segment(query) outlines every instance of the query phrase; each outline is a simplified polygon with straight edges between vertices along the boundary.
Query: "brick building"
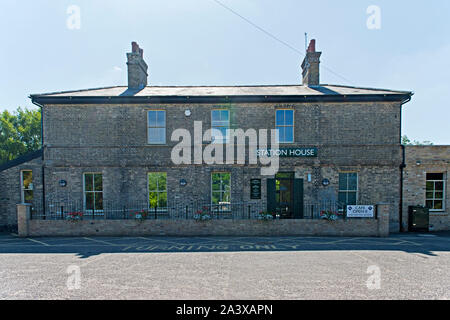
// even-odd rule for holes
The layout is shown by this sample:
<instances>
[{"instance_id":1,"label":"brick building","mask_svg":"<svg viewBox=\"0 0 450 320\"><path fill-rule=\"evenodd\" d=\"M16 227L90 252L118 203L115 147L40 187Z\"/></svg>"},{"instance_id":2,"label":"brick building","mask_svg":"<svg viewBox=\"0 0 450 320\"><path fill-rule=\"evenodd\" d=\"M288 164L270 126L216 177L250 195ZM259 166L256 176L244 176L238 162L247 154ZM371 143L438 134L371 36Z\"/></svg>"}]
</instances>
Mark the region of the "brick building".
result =
<instances>
[{"instance_id":1,"label":"brick building","mask_svg":"<svg viewBox=\"0 0 450 320\"><path fill-rule=\"evenodd\" d=\"M128 86L31 95L32 102L41 108L43 125L43 151L0 167L0 225L16 224L15 204L29 200L37 211L52 210L50 204L76 203L79 209L101 215L108 205L132 206L136 203L144 203L150 207L158 207L161 213L168 207L201 201L222 206L232 203L256 203L270 211L282 212L282 217L300 219L307 217L308 205L326 201L336 203L338 210L353 204L391 203L396 209L390 213L390 230L398 232L400 222L406 225L405 207L414 201L425 204L420 195L422 184L410 177L415 174L407 169L420 149L420 160L440 162L438 170L447 179L449 149L442 148L437 160L433 158L434 149L407 148L406 170L401 142L401 126L402 106L412 98L410 92L320 84L319 68L321 52L317 52L312 40L302 65L303 85L165 87L147 86L148 73L142 50L136 43L132 43L132 52L127 54ZM268 176L261 173L261 164L251 163L252 153L249 147L245 152L245 162L232 164L195 162L196 122L201 122L204 130L212 128L226 134L214 136L216 146L221 146L228 155L226 129L256 130L277 128L279 147L270 150L280 153L279 172ZM179 141L171 136L176 129L187 129L194 143L191 148L193 163L174 164L172 154ZM442 211L439 219L447 221L449 211ZM415 195L409 194L414 186L419 186ZM204 150L210 143L200 140ZM407 178L402 185L402 175Z\"/></svg>"},{"instance_id":2,"label":"brick building","mask_svg":"<svg viewBox=\"0 0 450 320\"><path fill-rule=\"evenodd\" d=\"M403 202L402 206L403 210L403 218L406 224L407 224L409 206L427 206L430 210L430 229L434 231L450 230L450 192L448 186L448 175L450 171L450 146L407 146L405 149L405 165L403 183Z\"/></svg>"}]
</instances>

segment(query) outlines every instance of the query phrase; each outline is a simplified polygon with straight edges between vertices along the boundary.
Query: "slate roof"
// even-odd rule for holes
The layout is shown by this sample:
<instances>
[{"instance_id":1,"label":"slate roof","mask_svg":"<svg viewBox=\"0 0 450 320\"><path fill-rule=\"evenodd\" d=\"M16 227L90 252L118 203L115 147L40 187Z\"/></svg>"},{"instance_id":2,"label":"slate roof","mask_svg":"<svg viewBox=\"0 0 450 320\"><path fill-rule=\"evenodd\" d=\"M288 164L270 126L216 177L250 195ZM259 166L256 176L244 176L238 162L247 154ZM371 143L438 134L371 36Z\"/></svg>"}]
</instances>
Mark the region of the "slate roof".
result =
<instances>
[{"instance_id":1,"label":"slate roof","mask_svg":"<svg viewBox=\"0 0 450 320\"><path fill-rule=\"evenodd\" d=\"M287 85L266 85L244 86L148 86L138 90L133 90L125 86L120 86L38 94L33 94L29 97L35 102L42 103L103 103L114 102L109 100L113 100L117 102L139 102L148 101L173 103L202 102L211 102L240 101L244 102L279 101L289 100L294 101L310 100L333 101L342 100L342 98L352 99L353 98L360 99L364 97L371 98L390 98L396 100L404 100L411 96L413 92L370 88L362 88L356 87L324 84L319 86Z\"/></svg>"},{"instance_id":2,"label":"slate roof","mask_svg":"<svg viewBox=\"0 0 450 320\"><path fill-rule=\"evenodd\" d=\"M1 165L0 166L0 172L14 167L19 165L41 157L42 157L43 153L43 149L39 149L39 150L25 154L13 160L7 162Z\"/></svg>"},{"instance_id":3,"label":"slate roof","mask_svg":"<svg viewBox=\"0 0 450 320\"><path fill-rule=\"evenodd\" d=\"M128 90L127 86L119 86L60 92L49 93L33 95L31 96L63 97L92 96L122 96L126 95L141 96L224 96L247 95L344 95L367 94L407 94L407 91L397 91L381 89L352 87L348 86L324 85L311 87L299 85L263 85L259 86L148 86L139 91Z\"/></svg>"}]
</instances>

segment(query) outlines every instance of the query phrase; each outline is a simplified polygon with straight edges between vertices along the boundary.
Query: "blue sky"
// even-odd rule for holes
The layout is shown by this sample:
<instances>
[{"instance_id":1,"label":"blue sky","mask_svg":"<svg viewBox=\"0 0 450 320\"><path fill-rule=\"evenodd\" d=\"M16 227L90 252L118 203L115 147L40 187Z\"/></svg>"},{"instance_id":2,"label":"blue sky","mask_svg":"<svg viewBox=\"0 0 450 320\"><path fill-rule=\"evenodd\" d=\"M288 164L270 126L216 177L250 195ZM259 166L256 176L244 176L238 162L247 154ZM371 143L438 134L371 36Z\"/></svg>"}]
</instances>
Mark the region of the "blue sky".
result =
<instances>
[{"instance_id":1,"label":"blue sky","mask_svg":"<svg viewBox=\"0 0 450 320\"><path fill-rule=\"evenodd\" d=\"M150 73L149 80L150 85L224 85L247 84L301 84L300 65L304 57L274 40L211 0L20 0L1 0L0 5L0 36L2 43L0 54L0 110L15 110L18 106L34 107L27 97L31 93L36 93L119 85L126 85L126 52L130 51L131 41L137 41L143 49ZM415 91L414 99L403 108L403 133L414 139L432 141L436 144L450 144L450 35L450 0L418 1L344 0L340 1L258 0L220 0L225 4L292 46L304 52L304 33L317 40L317 49L322 51L321 83L339 84ZM366 11L371 4L381 8L381 29L368 30L366 22L369 17ZM67 10L70 5L77 5L81 11L81 29L67 28ZM329 69L342 77L335 76Z\"/></svg>"}]
</instances>

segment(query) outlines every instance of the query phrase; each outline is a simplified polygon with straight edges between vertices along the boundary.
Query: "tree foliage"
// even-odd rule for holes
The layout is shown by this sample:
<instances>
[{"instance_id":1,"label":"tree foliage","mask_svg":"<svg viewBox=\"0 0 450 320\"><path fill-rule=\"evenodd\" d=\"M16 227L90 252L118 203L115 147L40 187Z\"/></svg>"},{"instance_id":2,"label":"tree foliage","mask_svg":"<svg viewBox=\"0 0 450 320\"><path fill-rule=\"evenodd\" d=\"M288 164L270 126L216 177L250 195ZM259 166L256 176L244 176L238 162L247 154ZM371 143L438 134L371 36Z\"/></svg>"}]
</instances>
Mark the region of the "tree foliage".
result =
<instances>
[{"instance_id":1,"label":"tree foliage","mask_svg":"<svg viewBox=\"0 0 450 320\"><path fill-rule=\"evenodd\" d=\"M41 115L40 110L35 110L23 109L19 107L16 111L12 113L6 110L0 113L0 164L14 159L29 152L35 151L41 148Z\"/></svg>"},{"instance_id":2,"label":"tree foliage","mask_svg":"<svg viewBox=\"0 0 450 320\"><path fill-rule=\"evenodd\" d=\"M405 135L402 138L402 144L405 145L414 145L418 146L425 145L434 145L433 143L429 141L425 141L421 142L416 140L412 141Z\"/></svg>"}]
</instances>

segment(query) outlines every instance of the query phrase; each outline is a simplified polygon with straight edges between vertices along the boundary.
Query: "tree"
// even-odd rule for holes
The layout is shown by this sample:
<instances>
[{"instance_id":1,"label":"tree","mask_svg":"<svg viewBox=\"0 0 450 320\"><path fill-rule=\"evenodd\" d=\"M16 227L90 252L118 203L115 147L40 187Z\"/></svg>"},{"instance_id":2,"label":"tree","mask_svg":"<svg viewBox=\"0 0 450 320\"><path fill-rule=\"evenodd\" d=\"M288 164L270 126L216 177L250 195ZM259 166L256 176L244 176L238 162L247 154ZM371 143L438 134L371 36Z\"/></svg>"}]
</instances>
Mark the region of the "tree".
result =
<instances>
[{"instance_id":1,"label":"tree","mask_svg":"<svg viewBox=\"0 0 450 320\"><path fill-rule=\"evenodd\" d=\"M416 140L412 141L405 135L402 138L402 144L405 145L414 145L418 146L423 145L434 145L433 143L429 141L425 141L421 142Z\"/></svg>"},{"instance_id":2,"label":"tree","mask_svg":"<svg viewBox=\"0 0 450 320\"><path fill-rule=\"evenodd\" d=\"M7 111L0 113L0 164L14 159L27 153L41 149L41 114L39 110L35 110L23 109L19 107L15 112L11 113Z\"/></svg>"}]
</instances>

